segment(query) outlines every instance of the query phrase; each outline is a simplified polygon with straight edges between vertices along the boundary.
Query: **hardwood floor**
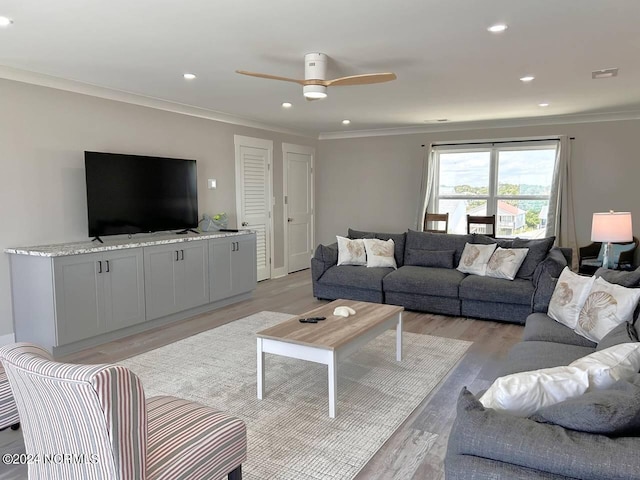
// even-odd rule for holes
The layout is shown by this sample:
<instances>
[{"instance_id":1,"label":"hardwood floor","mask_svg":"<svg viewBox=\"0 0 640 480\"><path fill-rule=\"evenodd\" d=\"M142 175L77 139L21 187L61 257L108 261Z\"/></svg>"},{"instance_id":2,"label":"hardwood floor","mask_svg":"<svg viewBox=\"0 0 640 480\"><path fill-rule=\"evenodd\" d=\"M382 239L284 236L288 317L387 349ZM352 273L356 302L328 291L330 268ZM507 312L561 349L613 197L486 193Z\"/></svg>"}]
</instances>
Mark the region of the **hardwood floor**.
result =
<instances>
[{"instance_id":1,"label":"hardwood floor","mask_svg":"<svg viewBox=\"0 0 640 480\"><path fill-rule=\"evenodd\" d=\"M443 381L438 389L428 396L376 454L355 479L360 480L436 480L444 478L443 463L450 428L455 416L456 399L462 387L466 386L473 392L487 388L496 376L499 363L511 346L520 340L523 327L506 323L410 312L403 314L404 331L460 339L474 342L465 356ZM63 357L63 361L79 363L113 363L261 311L270 311L298 314L327 303L316 299L312 295L310 271L306 270L280 278L259 283L252 299L205 314ZM20 432L0 431L0 453L23 451ZM26 469L16 470L0 464L0 480L26 478Z\"/></svg>"}]
</instances>

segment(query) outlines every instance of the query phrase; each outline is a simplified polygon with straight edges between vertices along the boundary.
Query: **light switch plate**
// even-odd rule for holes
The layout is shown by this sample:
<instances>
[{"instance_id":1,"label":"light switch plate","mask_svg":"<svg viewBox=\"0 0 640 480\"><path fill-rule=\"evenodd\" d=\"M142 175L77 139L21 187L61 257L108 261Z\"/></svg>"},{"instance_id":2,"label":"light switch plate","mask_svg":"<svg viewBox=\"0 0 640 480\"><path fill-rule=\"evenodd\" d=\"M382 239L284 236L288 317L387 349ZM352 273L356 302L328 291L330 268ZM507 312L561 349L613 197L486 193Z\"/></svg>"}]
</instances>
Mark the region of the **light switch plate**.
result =
<instances>
[{"instance_id":1,"label":"light switch plate","mask_svg":"<svg viewBox=\"0 0 640 480\"><path fill-rule=\"evenodd\" d=\"M217 187L217 180L215 179L208 179L208 189L216 189Z\"/></svg>"}]
</instances>

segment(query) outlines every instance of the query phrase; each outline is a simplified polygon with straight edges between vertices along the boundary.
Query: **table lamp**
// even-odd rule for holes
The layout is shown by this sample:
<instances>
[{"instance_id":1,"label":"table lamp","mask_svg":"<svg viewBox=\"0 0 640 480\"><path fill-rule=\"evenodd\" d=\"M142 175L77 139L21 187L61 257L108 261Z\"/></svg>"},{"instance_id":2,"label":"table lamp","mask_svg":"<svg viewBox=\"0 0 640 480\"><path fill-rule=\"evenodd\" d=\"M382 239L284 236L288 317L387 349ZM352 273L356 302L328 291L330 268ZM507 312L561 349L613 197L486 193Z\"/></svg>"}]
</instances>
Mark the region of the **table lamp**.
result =
<instances>
[{"instance_id":1,"label":"table lamp","mask_svg":"<svg viewBox=\"0 0 640 480\"><path fill-rule=\"evenodd\" d=\"M633 239L631 212L616 212L612 211L601 213L593 213L592 225L591 240L604 243L603 259L602 266L606 268L612 268L611 243L618 243L631 242Z\"/></svg>"}]
</instances>

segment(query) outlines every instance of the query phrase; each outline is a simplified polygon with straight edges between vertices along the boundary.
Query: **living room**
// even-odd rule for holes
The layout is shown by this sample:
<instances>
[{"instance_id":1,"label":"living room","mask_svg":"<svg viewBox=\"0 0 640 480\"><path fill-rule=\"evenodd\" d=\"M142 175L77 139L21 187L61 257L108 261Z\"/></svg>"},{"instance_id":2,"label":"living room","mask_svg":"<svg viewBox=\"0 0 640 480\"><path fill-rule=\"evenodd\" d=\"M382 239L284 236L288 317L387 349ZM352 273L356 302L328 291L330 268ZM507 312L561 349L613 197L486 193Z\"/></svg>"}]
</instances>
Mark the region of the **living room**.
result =
<instances>
[{"instance_id":1,"label":"living room","mask_svg":"<svg viewBox=\"0 0 640 480\"><path fill-rule=\"evenodd\" d=\"M71 3L57 8L11 1L0 12L13 22L0 30L0 150L3 175L0 179L0 248L88 241L84 151L94 151L198 160L198 213L228 212L230 227L240 227L236 213L235 135L273 141L273 270L283 271L286 259L283 143L315 148L314 185L314 246L332 243L350 229L398 233L419 228L423 168L430 144L571 137L571 181L576 238L576 247L590 244L593 212L628 211L633 218L640 218L633 196L640 171L636 142L640 126L640 72L636 61L639 39L635 21L639 14L637 2L588 1L558 6L556 2L490 2L473 8L462 2L411 2L401 9L359 1L348 7L339 2L323 3L322 12L311 12L315 25L300 21L311 14L300 5L209 6L195 1L177 15L195 23L175 26L174 9L142 1L125 14L125 4L92 11ZM478 389L487 388L496 363L521 336L522 326L407 312L405 328L414 332L477 342L472 352L479 366L465 371L471 382L479 375ZM191 334L265 310L297 315L323 304L312 295L309 269L259 283L251 301L227 307L184 330ZM305 102L300 85L237 75L238 68L301 79L306 52L326 52L332 77L387 71L397 73L397 80L377 85L329 87L327 99ZM0 256L0 346L14 342L14 332L9 255ZM428 459L442 463L443 451L430 453L423 438L422 462L407 478L439 478ZM245 39L237 31L250 10L272 22ZM403 449L399 438L362 471L375 478L373 471ZM180 327L171 327L154 347L181 339ZM435 400L454 403L459 390L452 385ZM592 79L592 71L619 68L616 77ZM501 33L487 32L488 26L503 22L509 27ZM77 361L104 361L97 349L90 356ZM217 188L207 189L206 179L216 178ZM403 478L385 470L378 478ZM127 349L129 356L142 352L144 346ZM146 38L139 26L150 18ZM185 71L198 74L192 81L182 78ZM519 79L526 74L537 77L527 84ZM177 28L164 44L162 35ZM456 413L447 411L448 427ZM424 417L434 414L430 410L423 405Z\"/></svg>"}]
</instances>

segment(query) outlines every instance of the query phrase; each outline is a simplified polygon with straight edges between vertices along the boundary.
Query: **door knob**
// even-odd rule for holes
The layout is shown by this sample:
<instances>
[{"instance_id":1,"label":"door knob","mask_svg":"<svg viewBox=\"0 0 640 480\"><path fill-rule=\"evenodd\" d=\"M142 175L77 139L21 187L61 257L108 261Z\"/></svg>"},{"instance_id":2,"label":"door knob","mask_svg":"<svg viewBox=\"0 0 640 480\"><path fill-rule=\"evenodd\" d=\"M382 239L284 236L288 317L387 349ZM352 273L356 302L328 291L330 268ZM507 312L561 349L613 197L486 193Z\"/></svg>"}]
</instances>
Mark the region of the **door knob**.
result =
<instances>
[{"instance_id":1,"label":"door knob","mask_svg":"<svg viewBox=\"0 0 640 480\"><path fill-rule=\"evenodd\" d=\"M287 220L289 223L293 221L294 219L292 218L288 218Z\"/></svg>"},{"instance_id":2,"label":"door knob","mask_svg":"<svg viewBox=\"0 0 640 480\"><path fill-rule=\"evenodd\" d=\"M248 222L242 222L242 226L246 226L245 227L249 225Z\"/></svg>"}]
</instances>

